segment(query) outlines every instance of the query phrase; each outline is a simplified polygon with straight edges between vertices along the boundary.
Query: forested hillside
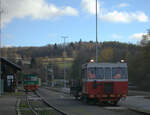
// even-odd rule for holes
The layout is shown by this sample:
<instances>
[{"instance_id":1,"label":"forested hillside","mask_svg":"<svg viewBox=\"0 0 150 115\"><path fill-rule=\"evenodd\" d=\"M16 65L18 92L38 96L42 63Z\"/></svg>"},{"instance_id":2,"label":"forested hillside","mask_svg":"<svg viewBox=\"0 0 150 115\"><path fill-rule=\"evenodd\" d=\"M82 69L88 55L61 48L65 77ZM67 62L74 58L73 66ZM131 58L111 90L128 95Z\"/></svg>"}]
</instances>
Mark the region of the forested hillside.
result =
<instances>
[{"instance_id":1,"label":"forested hillside","mask_svg":"<svg viewBox=\"0 0 150 115\"><path fill-rule=\"evenodd\" d=\"M95 43L92 41L88 42L84 42L81 40L78 42L72 43L68 43L66 46L66 51L64 54L63 45L61 44L56 44L52 45L50 44L45 46L39 47L20 47L2 48L2 56L16 62L26 69L24 72L28 71L29 73L28 69L31 70L29 71L34 70L34 72L38 71L41 77L44 76L44 67L46 66L43 66L45 62L48 64L52 64L52 60L53 61L55 78L63 78L63 63L64 57L68 58L69 61L66 62L68 63L67 70L67 78L70 79L79 79L80 75L81 66L83 63L87 63L90 59L95 59ZM129 81L134 83L141 89L145 89L150 90L150 84L149 86L150 80L150 44L149 40L150 34L149 32L142 40L140 45L131 44L116 42L107 42L99 43L98 46L98 50L99 54L98 59L99 62L119 62L120 60L124 60L128 63ZM22 63L22 60L27 61L29 61L30 66L25 67ZM59 64L57 63L59 60ZM15 61L18 60L20 61Z\"/></svg>"}]
</instances>

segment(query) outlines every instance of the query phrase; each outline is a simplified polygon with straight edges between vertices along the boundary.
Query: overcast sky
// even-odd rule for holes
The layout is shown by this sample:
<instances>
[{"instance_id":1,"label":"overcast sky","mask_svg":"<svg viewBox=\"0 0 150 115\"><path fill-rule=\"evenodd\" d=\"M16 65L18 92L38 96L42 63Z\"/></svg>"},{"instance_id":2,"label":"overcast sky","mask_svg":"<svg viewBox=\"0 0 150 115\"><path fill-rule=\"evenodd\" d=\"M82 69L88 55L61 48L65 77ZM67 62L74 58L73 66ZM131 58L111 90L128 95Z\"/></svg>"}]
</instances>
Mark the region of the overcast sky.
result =
<instances>
[{"instance_id":1,"label":"overcast sky","mask_svg":"<svg viewBox=\"0 0 150 115\"><path fill-rule=\"evenodd\" d=\"M73 42L78 41L82 38L82 41L91 41L89 40L95 41L95 0L1 0L2 4L1 3L1 8L3 12L2 15L2 46L42 46L47 44L58 43L63 43L61 36L68 36L67 42ZM136 43L141 40L142 36L150 27L150 0L98 0L98 42L109 41L117 41L131 43Z\"/></svg>"}]
</instances>

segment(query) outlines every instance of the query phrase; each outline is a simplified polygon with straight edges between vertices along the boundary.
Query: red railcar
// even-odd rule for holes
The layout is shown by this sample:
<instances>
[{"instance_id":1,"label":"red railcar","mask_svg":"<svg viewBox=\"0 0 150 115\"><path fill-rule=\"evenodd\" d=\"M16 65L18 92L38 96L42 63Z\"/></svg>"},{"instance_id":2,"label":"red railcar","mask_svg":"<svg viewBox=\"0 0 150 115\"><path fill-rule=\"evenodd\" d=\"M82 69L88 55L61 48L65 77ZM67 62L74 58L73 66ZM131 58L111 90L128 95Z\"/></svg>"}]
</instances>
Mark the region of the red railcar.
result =
<instances>
[{"instance_id":1,"label":"red railcar","mask_svg":"<svg viewBox=\"0 0 150 115\"><path fill-rule=\"evenodd\" d=\"M116 105L118 101L122 98L125 98L128 92L128 79L127 64L125 63L87 63L89 64L84 64L82 67L82 73L81 83L80 87L77 88L77 90L71 91L74 93L72 93L75 97L79 97L87 101L93 101L103 103L110 102L115 105ZM71 88L74 89L76 88Z\"/></svg>"}]
</instances>

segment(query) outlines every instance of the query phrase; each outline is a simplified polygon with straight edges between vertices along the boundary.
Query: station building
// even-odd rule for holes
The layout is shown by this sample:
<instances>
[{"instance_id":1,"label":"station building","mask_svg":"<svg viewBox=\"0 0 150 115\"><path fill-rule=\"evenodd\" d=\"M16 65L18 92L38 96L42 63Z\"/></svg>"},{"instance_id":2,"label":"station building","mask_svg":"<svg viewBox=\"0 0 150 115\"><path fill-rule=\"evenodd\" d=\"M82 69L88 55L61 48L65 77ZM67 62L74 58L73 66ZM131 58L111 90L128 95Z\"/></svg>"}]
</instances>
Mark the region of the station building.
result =
<instances>
[{"instance_id":1,"label":"station building","mask_svg":"<svg viewBox=\"0 0 150 115\"><path fill-rule=\"evenodd\" d=\"M17 65L14 63L13 63L7 59L2 57L0 57L0 66L1 64L0 71L1 69L0 74L0 93L2 94L4 92L14 92L16 90L17 86L17 75L18 71L21 71L21 67Z\"/></svg>"}]
</instances>

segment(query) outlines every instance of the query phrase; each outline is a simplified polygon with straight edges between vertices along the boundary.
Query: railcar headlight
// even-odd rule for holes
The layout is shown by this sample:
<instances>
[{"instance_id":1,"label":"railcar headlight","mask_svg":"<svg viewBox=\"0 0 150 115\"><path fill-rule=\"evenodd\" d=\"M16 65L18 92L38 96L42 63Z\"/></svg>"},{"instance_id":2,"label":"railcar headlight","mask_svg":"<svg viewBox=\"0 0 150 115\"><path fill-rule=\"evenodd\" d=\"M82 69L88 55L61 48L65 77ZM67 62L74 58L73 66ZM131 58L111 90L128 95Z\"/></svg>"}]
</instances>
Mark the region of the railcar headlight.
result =
<instances>
[{"instance_id":1,"label":"railcar headlight","mask_svg":"<svg viewBox=\"0 0 150 115\"><path fill-rule=\"evenodd\" d=\"M96 97L93 95L88 96L91 98L92 98Z\"/></svg>"},{"instance_id":2,"label":"railcar headlight","mask_svg":"<svg viewBox=\"0 0 150 115\"><path fill-rule=\"evenodd\" d=\"M122 97L126 97L126 94L123 94Z\"/></svg>"},{"instance_id":3,"label":"railcar headlight","mask_svg":"<svg viewBox=\"0 0 150 115\"><path fill-rule=\"evenodd\" d=\"M104 94L104 95L101 96L104 97L104 98L109 96L107 95Z\"/></svg>"},{"instance_id":4,"label":"railcar headlight","mask_svg":"<svg viewBox=\"0 0 150 115\"><path fill-rule=\"evenodd\" d=\"M113 94L111 94L110 97L115 97L115 95Z\"/></svg>"},{"instance_id":5,"label":"railcar headlight","mask_svg":"<svg viewBox=\"0 0 150 115\"><path fill-rule=\"evenodd\" d=\"M120 97L120 94L118 94L117 97Z\"/></svg>"},{"instance_id":6,"label":"railcar headlight","mask_svg":"<svg viewBox=\"0 0 150 115\"><path fill-rule=\"evenodd\" d=\"M94 63L94 60L92 59L89 61L92 63Z\"/></svg>"}]
</instances>

